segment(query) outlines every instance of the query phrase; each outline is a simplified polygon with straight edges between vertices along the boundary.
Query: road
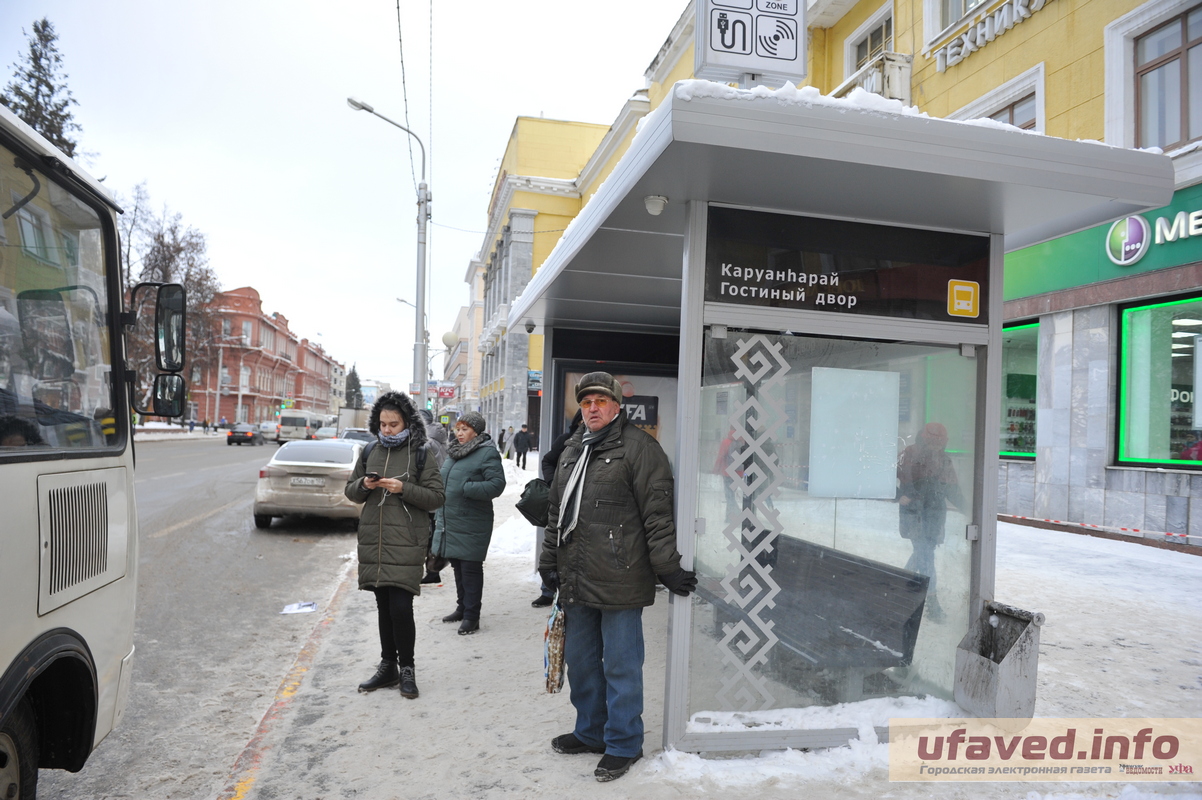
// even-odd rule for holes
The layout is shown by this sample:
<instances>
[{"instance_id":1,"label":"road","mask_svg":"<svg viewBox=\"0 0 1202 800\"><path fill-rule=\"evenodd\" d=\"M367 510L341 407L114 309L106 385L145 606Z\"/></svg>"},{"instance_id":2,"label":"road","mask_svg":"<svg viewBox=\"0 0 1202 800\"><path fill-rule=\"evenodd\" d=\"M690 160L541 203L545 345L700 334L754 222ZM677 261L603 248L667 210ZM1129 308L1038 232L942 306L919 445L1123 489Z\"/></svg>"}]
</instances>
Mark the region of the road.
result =
<instances>
[{"instance_id":1,"label":"road","mask_svg":"<svg viewBox=\"0 0 1202 800\"><path fill-rule=\"evenodd\" d=\"M138 443L136 475L140 545L134 670L128 710L122 725L101 743L82 772L42 771L39 796L46 798L191 798L215 796L264 713L313 625L313 614L280 615L285 604L305 600L324 601L333 590L346 562L341 557L354 549L354 534L345 523L285 519L262 531L254 528L250 509L258 470L272 455L276 445L225 447L223 436L210 439Z\"/></svg>"}]
</instances>

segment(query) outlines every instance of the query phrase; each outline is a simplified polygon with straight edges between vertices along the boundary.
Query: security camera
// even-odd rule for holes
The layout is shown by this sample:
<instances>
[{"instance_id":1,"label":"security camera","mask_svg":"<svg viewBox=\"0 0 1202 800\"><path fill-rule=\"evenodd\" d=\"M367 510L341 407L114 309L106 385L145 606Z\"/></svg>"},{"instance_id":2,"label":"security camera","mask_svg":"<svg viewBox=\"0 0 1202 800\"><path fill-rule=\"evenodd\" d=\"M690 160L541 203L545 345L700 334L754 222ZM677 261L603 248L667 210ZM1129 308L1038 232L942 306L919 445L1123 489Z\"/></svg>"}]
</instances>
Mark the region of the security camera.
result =
<instances>
[{"instance_id":1,"label":"security camera","mask_svg":"<svg viewBox=\"0 0 1202 800\"><path fill-rule=\"evenodd\" d=\"M531 321L527 320L525 324L525 329L528 334L532 334L535 329L535 324Z\"/></svg>"},{"instance_id":2,"label":"security camera","mask_svg":"<svg viewBox=\"0 0 1202 800\"><path fill-rule=\"evenodd\" d=\"M655 195L645 196L644 201L647 212L651 215L656 216L661 214L668 202L668 198L664 196Z\"/></svg>"}]
</instances>

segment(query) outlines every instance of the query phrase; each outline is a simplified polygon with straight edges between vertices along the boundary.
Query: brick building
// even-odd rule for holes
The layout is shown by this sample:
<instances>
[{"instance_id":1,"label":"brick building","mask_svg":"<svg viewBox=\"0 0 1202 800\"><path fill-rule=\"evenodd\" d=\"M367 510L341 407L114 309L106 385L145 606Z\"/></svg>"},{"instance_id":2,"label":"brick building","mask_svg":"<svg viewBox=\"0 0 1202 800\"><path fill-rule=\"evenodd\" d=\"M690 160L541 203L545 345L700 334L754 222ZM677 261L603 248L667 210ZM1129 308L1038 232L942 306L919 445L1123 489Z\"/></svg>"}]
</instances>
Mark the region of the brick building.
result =
<instances>
[{"instance_id":1,"label":"brick building","mask_svg":"<svg viewBox=\"0 0 1202 800\"><path fill-rule=\"evenodd\" d=\"M290 330L287 318L277 312L268 315L263 311L259 293L252 286L216 293L212 308L215 328L213 349L217 351L190 390L193 418L235 422L260 422L273 420L284 405L325 415L336 414L341 401L334 386L336 375L345 373L345 367L327 354L319 343L300 338Z\"/></svg>"}]
</instances>

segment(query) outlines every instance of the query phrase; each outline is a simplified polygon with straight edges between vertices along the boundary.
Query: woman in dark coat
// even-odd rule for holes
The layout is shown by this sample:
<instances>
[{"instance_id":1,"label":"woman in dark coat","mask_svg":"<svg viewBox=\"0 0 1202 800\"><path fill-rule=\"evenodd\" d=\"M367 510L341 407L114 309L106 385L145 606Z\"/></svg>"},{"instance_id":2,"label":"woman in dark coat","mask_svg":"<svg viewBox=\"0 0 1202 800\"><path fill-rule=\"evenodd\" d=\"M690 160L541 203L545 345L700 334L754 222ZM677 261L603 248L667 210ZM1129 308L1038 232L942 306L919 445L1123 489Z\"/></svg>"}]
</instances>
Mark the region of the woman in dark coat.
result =
<instances>
[{"instance_id":1,"label":"woman in dark coat","mask_svg":"<svg viewBox=\"0 0 1202 800\"><path fill-rule=\"evenodd\" d=\"M494 521L492 503L504 490L506 482L499 452L485 433L485 419L477 412L468 412L457 421L453 431L457 440L449 445L442 471L442 481L446 487L446 503L437 513L433 553L449 559L455 575L457 598L456 610L443 618L443 622L461 622L458 633L465 636L479 630L483 583L483 565L491 538Z\"/></svg>"},{"instance_id":2,"label":"woman in dark coat","mask_svg":"<svg viewBox=\"0 0 1202 800\"><path fill-rule=\"evenodd\" d=\"M427 451L426 429L409 396L387 391L373 406L368 428L378 439L365 446L343 493L354 502L363 503L358 532L359 588L372 591L376 597L382 658L374 676L358 686L364 692L399 684L402 696L412 699L419 695L415 679L413 599L420 591L430 533L429 514L444 503L443 483L434 457Z\"/></svg>"}]
</instances>

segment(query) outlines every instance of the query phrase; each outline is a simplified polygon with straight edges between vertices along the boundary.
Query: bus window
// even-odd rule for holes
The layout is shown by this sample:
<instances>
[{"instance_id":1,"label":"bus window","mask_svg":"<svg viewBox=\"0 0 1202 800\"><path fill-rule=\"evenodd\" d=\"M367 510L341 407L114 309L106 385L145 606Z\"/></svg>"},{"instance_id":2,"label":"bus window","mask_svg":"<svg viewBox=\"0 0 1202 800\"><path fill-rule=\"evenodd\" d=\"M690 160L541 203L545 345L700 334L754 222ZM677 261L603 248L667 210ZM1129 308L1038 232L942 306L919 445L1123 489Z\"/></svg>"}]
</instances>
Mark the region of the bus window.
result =
<instances>
[{"instance_id":1,"label":"bus window","mask_svg":"<svg viewBox=\"0 0 1202 800\"><path fill-rule=\"evenodd\" d=\"M0 279L0 418L14 418L31 424L36 435L24 436L27 445L35 438L45 447L68 450L106 447L119 444L116 426L107 437L103 422L113 418L112 354L108 321L107 269L99 214L8 150L0 146ZM13 448L0 443L0 455L13 454Z\"/></svg>"}]
</instances>

